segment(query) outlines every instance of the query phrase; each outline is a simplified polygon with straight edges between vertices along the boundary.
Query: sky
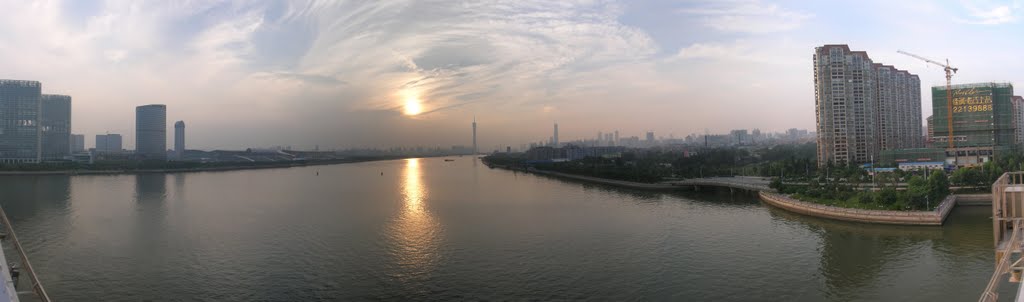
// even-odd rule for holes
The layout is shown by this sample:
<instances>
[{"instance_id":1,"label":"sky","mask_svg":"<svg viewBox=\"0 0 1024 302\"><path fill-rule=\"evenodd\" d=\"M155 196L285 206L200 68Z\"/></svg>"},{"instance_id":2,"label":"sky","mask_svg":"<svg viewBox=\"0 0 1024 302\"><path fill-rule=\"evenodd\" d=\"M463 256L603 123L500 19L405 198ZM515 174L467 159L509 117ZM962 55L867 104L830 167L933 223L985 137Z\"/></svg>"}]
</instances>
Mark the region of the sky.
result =
<instances>
[{"instance_id":1,"label":"sky","mask_svg":"<svg viewBox=\"0 0 1024 302\"><path fill-rule=\"evenodd\" d=\"M72 95L73 132L86 134L89 147L95 134L121 133L127 148L134 148L134 106L157 103L167 104L169 135L176 120L185 120L189 149L234 149L279 146L332 148L471 145L471 121L476 117L481 150L548 140L557 121L562 141L595 137L597 133L618 130L623 137L654 131L657 136L680 138L692 133L723 133L736 128L778 132L790 128L814 129L813 49L824 44L848 44L852 49L866 51L873 60L918 74L922 78L923 116L930 116L931 86L945 83L942 69L896 52L902 50L937 60L947 60L960 69L953 82L1018 82L1024 74L1024 1L763 1L759 0L669 1L528 0L462 1L46 1L0 0L0 78L41 81L45 93Z\"/></svg>"}]
</instances>

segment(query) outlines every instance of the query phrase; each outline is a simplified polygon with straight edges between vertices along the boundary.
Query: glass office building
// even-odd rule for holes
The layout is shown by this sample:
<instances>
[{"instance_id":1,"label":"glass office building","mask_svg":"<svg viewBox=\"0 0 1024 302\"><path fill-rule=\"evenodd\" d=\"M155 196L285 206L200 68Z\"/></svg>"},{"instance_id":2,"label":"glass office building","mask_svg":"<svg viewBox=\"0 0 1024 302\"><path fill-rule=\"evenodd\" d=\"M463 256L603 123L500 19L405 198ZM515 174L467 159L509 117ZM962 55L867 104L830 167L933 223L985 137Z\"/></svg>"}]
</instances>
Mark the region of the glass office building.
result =
<instances>
[{"instance_id":1,"label":"glass office building","mask_svg":"<svg viewBox=\"0 0 1024 302\"><path fill-rule=\"evenodd\" d=\"M21 163L38 163L41 157L39 120L40 114L41 82L35 81L10 80L0 80L0 163L6 164Z\"/></svg>"}]
</instances>

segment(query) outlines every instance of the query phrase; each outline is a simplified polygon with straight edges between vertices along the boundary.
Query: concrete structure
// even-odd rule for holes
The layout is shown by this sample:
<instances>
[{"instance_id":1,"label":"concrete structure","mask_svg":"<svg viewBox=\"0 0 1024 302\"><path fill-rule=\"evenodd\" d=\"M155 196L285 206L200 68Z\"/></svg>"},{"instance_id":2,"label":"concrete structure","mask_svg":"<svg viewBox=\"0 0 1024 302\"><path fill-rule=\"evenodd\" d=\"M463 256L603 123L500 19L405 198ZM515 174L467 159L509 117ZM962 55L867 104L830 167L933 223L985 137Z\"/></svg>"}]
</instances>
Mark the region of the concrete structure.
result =
<instances>
[{"instance_id":1,"label":"concrete structure","mask_svg":"<svg viewBox=\"0 0 1024 302\"><path fill-rule=\"evenodd\" d=\"M995 269L979 301L998 301L998 288L1002 281L1003 275L1010 273L1009 282L1020 282L1024 268L1024 262L1019 260L1024 254L1024 231L1020 231L1024 228L1024 172L1010 172L1002 175L992 186L992 197L991 201L993 230L995 254ZM1024 289L1024 283L1021 283L1018 289L1016 302L1024 299L1021 294Z\"/></svg>"},{"instance_id":2,"label":"concrete structure","mask_svg":"<svg viewBox=\"0 0 1024 302\"><path fill-rule=\"evenodd\" d=\"M851 51L847 45L826 45L815 48L813 59L814 65L815 97L818 152L818 164L822 166L832 163L842 165L868 163L882 150L923 147L920 110L920 80L917 76L890 66L874 63L864 51Z\"/></svg>"},{"instance_id":3,"label":"concrete structure","mask_svg":"<svg viewBox=\"0 0 1024 302\"><path fill-rule=\"evenodd\" d=\"M477 124L474 116L474 118L472 124L472 154L474 154L475 155L479 153L477 143Z\"/></svg>"},{"instance_id":4,"label":"concrete structure","mask_svg":"<svg viewBox=\"0 0 1024 302\"><path fill-rule=\"evenodd\" d=\"M70 139L71 140L70 145L71 151L72 153L83 152L85 151L85 136L81 134L71 134Z\"/></svg>"},{"instance_id":5,"label":"concrete structure","mask_svg":"<svg viewBox=\"0 0 1024 302\"><path fill-rule=\"evenodd\" d=\"M653 143L655 139L655 137L654 132L649 132L651 131L647 132L646 133L646 141L649 143Z\"/></svg>"},{"instance_id":6,"label":"concrete structure","mask_svg":"<svg viewBox=\"0 0 1024 302\"><path fill-rule=\"evenodd\" d=\"M945 85L932 87L933 102L933 125L934 129L933 146L937 148L945 148L947 153L947 163L962 166L978 165L994 159L998 154L1010 152L1016 144L1015 110L1012 102L1013 94L1013 86L1008 83L973 83L952 86L953 149L949 147L949 135L948 109Z\"/></svg>"},{"instance_id":7,"label":"concrete structure","mask_svg":"<svg viewBox=\"0 0 1024 302\"><path fill-rule=\"evenodd\" d=\"M785 195L760 191L759 195L760 199L767 204L790 211L806 215L840 220L871 223L907 225L942 225L945 219L956 204L956 195L950 195L940 203L935 211L898 211L854 209L829 206L796 200Z\"/></svg>"},{"instance_id":8,"label":"concrete structure","mask_svg":"<svg viewBox=\"0 0 1024 302\"><path fill-rule=\"evenodd\" d=\"M175 158L179 160L183 159L185 154L185 125L183 121L178 121L174 124L175 132L175 143L174 147L175 153ZM319 148L317 144L316 152Z\"/></svg>"},{"instance_id":9,"label":"concrete structure","mask_svg":"<svg viewBox=\"0 0 1024 302\"><path fill-rule=\"evenodd\" d=\"M102 152L106 153L113 152L120 152L123 150L122 141L122 136L119 134L107 134L103 135L96 135L95 140L95 146L94 150L97 152Z\"/></svg>"},{"instance_id":10,"label":"concrete structure","mask_svg":"<svg viewBox=\"0 0 1024 302\"><path fill-rule=\"evenodd\" d=\"M63 160L71 154L71 140L70 136L71 128L71 97L66 95L60 95L42 94L40 100L40 124L41 160Z\"/></svg>"},{"instance_id":11,"label":"concrete structure","mask_svg":"<svg viewBox=\"0 0 1024 302\"><path fill-rule=\"evenodd\" d=\"M39 116L40 118L41 83L37 81L7 80L0 80L0 163L6 164L17 163L38 163L41 158Z\"/></svg>"},{"instance_id":12,"label":"concrete structure","mask_svg":"<svg viewBox=\"0 0 1024 302\"><path fill-rule=\"evenodd\" d=\"M166 160L166 141L167 137L166 132L166 106L161 104L154 104L136 107L136 154L140 159L162 160Z\"/></svg>"}]
</instances>

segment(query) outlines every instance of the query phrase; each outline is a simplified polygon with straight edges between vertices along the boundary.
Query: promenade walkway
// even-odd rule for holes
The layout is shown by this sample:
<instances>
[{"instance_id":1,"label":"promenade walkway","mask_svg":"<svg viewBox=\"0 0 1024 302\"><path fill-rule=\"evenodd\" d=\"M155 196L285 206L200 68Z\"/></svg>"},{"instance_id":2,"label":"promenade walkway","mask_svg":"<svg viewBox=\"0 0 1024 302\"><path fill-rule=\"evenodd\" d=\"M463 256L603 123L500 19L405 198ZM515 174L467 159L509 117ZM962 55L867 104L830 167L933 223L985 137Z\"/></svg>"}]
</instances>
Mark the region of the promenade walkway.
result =
<instances>
[{"instance_id":1,"label":"promenade walkway","mask_svg":"<svg viewBox=\"0 0 1024 302\"><path fill-rule=\"evenodd\" d=\"M691 179L663 182L678 186L706 186L725 187L753 191L758 191L775 192L777 191L769 187L770 179L762 177L753 177L738 176L734 177L716 177Z\"/></svg>"}]
</instances>

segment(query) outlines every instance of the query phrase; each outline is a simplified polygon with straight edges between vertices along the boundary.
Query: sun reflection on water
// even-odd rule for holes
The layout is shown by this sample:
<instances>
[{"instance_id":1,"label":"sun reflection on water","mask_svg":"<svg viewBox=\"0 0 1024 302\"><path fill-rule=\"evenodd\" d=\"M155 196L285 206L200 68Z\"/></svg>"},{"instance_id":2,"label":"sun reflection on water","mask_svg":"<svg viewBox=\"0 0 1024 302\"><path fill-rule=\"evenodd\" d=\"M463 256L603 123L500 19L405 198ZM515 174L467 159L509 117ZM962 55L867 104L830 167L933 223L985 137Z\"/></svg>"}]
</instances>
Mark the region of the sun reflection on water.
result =
<instances>
[{"instance_id":1,"label":"sun reflection on water","mask_svg":"<svg viewBox=\"0 0 1024 302\"><path fill-rule=\"evenodd\" d=\"M439 259L438 253L440 226L428 209L427 204L429 191L423 181L420 159L407 159L402 175L402 185L401 189L403 205L400 212L392 224L389 236L394 244L389 252L395 257L396 272L394 276L412 285L427 277Z\"/></svg>"}]
</instances>

